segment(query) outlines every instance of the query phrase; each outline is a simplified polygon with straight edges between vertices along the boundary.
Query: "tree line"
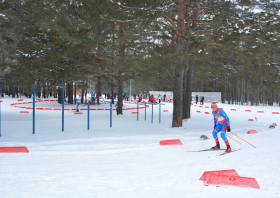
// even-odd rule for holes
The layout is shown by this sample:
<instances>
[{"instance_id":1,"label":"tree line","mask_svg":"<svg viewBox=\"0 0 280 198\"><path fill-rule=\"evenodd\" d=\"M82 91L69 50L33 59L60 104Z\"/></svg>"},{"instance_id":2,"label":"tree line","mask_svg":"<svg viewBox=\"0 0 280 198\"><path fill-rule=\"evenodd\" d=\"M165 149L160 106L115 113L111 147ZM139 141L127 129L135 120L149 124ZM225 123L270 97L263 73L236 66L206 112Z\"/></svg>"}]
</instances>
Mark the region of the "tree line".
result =
<instances>
[{"instance_id":1,"label":"tree line","mask_svg":"<svg viewBox=\"0 0 280 198\"><path fill-rule=\"evenodd\" d=\"M0 71L1 77L0 81L2 85L29 85L33 84L46 85L46 89L56 95L62 94L60 89L56 89L57 85L66 84L69 96L74 94L68 90L72 90L74 85L86 92L92 82L96 82L95 90L100 94L102 85L113 94L116 90L119 97L124 93L124 84L133 78L134 89L145 94L150 90L158 90L173 91L174 100L173 109L172 127L182 127L182 120L190 118L191 91L222 91L222 101L230 103L259 105L260 103L273 105L273 101L278 102L279 83L280 43L279 1L268 1L238 0L234 1L216 0L148 0L135 1L131 0L13 0L0 2L1 9L0 14ZM122 96L118 98L118 114L122 114ZM25 87L24 92L31 95L31 88Z\"/></svg>"}]
</instances>

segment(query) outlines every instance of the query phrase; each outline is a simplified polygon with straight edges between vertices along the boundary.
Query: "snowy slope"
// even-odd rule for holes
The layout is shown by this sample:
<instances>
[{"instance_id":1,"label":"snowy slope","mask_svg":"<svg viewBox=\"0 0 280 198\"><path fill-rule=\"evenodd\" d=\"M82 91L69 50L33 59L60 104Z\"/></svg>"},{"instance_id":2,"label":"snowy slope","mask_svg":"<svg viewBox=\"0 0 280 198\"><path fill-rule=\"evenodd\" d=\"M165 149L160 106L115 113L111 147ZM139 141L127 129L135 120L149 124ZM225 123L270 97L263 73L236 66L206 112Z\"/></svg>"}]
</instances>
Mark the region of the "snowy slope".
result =
<instances>
[{"instance_id":1,"label":"snowy slope","mask_svg":"<svg viewBox=\"0 0 280 198\"><path fill-rule=\"evenodd\" d=\"M80 197L118 197L122 198L141 197L167 197L196 197L200 198L239 197L280 197L280 161L278 152L280 148L278 141L280 136L280 128L270 129L269 125L273 123L280 125L279 119L280 115L271 113L280 111L280 107L257 106L259 107L219 104L230 117L232 132L256 147L250 145L232 134L226 134L243 144L241 144L229 139L232 148L242 150L222 156L218 156L224 151L216 151L193 153L187 151L211 148L215 143L212 137L213 119L209 108L203 108L211 105L207 103L202 107L192 107L192 118L184 123L182 128L171 128L172 114L172 103L166 103L161 109L170 111L162 113L161 124L159 124L158 106L154 106L154 114L153 125L151 121L151 105L147 110L147 121L144 120L144 110L140 109L139 121L134 113L137 110L130 110L124 111L124 115L118 116L113 111L113 127L110 129L109 111L90 111L90 130L87 130L87 114L84 110L82 115L74 115L73 111L65 111L65 129L62 133L61 111L47 110L36 110L36 133L32 135L32 109L29 114L18 113L24 109L11 107L10 104L17 103L17 99L5 97L1 105L1 129L0 146L25 146L29 149L29 153L0 153L0 192L1 198L19 198ZM220 170L235 169L241 176L256 178L261 189L234 187L227 187L205 186L199 179L204 171ZM184 146L159 146L160 140L180 139ZM56 108L62 107L56 102L38 102L35 107ZM247 130L257 130L258 134L247 134ZM136 105L124 103L125 108L137 107ZM98 108L109 108L109 104L101 104ZM200 135L206 135L210 138L206 140L200 139ZM75 105L66 105L65 108L75 108ZM23 98L26 103L32 100ZM220 138L221 146L226 147ZM80 108L88 108L82 104ZM234 107L238 111L231 111ZM257 111L264 111L264 113L257 113ZM253 112L245 112L249 109ZM202 113L197 113L198 109Z\"/></svg>"}]
</instances>

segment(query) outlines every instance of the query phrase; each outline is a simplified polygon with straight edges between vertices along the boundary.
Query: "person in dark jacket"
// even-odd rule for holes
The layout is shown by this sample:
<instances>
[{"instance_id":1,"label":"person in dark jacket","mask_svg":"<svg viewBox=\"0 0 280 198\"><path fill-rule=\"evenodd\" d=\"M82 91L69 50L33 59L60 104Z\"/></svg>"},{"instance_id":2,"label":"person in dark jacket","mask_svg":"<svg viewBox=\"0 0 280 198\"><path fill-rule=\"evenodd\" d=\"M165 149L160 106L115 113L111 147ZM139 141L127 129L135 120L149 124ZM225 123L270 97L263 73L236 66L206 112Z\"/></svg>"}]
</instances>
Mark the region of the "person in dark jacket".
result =
<instances>
[{"instance_id":1,"label":"person in dark jacket","mask_svg":"<svg viewBox=\"0 0 280 198\"><path fill-rule=\"evenodd\" d=\"M198 102L198 95L196 95L196 105Z\"/></svg>"}]
</instances>

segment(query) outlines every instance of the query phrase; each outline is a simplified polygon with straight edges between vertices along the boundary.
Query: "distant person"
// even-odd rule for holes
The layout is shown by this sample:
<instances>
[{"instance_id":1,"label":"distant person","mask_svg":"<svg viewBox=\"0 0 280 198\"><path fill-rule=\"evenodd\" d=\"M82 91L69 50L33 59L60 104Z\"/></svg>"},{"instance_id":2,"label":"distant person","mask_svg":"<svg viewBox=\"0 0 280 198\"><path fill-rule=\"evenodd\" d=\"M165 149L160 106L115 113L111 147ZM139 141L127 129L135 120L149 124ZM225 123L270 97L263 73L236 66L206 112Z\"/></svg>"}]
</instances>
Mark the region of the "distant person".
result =
<instances>
[{"instance_id":1,"label":"distant person","mask_svg":"<svg viewBox=\"0 0 280 198\"><path fill-rule=\"evenodd\" d=\"M76 105L76 109L78 109L74 112L79 112L79 107L80 103L79 99L75 97Z\"/></svg>"},{"instance_id":2,"label":"distant person","mask_svg":"<svg viewBox=\"0 0 280 198\"><path fill-rule=\"evenodd\" d=\"M149 102L152 103L153 103L154 98L153 95L154 94L151 94Z\"/></svg>"},{"instance_id":3,"label":"distant person","mask_svg":"<svg viewBox=\"0 0 280 198\"><path fill-rule=\"evenodd\" d=\"M142 93L141 93L138 95L139 99L138 101L141 102L142 98Z\"/></svg>"},{"instance_id":4,"label":"distant person","mask_svg":"<svg viewBox=\"0 0 280 198\"><path fill-rule=\"evenodd\" d=\"M136 94L134 94L134 101L136 101Z\"/></svg>"},{"instance_id":5,"label":"distant person","mask_svg":"<svg viewBox=\"0 0 280 198\"><path fill-rule=\"evenodd\" d=\"M125 100L128 101L129 99L129 94L126 94L125 96Z\"/></svg>"},{"instance_id":6,"label":"distant person","mask_svg":"<svg viewBox=\"0 0 280 198\"><path fill-rule=\"evenodd\" d=\"M159 102L159 104L162 100L162 96L159 94L158 98Z\"/></svg>"},{"instance_id":7,"label":"distant person","mask_svg":"<svg viewBox=\"0 0 280 198\"><path fill-rule=\"evenodd\" d=\"M196 95L196 104L198 104L198 95Z\"/></svg>"},{"instance_id":8,"label":"distant person","mask_svg":"<svg viewBox=\"0 0 280 198\"><path fill-rule=\"evenodd\" d=\"M201 101L202 99L202 105L204 105L204 97L203 95Z\"/></svg>"},{"instance_id":9,"label":"distant person","mask_svg":"<svg viewBox=\"0 0 280 198\"><path fill-rule=\"evenodd\" d=\"M164 94L163 99L164 103L166 100L166 94Z\"/></svg>"},{"instance_id":10,"label":"distant person","mask_svg":"<svg viewBox=\"0 0 280 198\"><path fill-rule=\"evenodd\" d=\"M216 146L212 147L212 149L220 149L220 145L219 140L217 135L220 131L221 133L220 135L223 140L224 140L227 147L226 151L224 152L231 152L231 148L229 144L229 142L226 136L226 132L230 132L231 130L230 126L230 122L229 118L226 114L222 108L218 108L217 105L218 104L211 104L212 113L214 118L214 129L212 133L213 135L213 137L216 143Z\"/></svg>"},{"instance_id":11,"label":"distant person","mask_svg":"<svg viewBox=\"0 0 280 198\"><path fill-rule=\"evenodd\" d=\"M91 101L94 101L94 94L95 93L91 92Z\"/></svg>"}]
</instances>

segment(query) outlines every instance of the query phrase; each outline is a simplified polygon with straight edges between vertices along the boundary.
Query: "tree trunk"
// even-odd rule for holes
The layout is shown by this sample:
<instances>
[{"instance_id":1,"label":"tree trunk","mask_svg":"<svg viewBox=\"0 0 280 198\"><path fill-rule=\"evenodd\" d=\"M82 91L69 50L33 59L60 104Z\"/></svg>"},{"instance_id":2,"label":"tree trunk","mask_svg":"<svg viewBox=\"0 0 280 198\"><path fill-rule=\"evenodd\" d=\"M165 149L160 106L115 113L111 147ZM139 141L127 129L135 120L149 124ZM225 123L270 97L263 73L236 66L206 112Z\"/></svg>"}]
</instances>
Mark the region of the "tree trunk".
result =
<instances>
[{"instance_id":1,"label":"tree trunk","mask_svg":"<svg viewBox=\"0 0 280 198\"><path fill-rule=\"evenodd\" d=\"M269 106L273 106L273 93L268 93L268 104Z\"/></svg>"},{"instance_id":2,"label":"tree trunk","mask_svg":"<svg viewBox=\"0 0 280 198\"><path fill-rule=\"evenodd\" d=\"M69 99L69 103L72 104L74 103L73 96L73 90L74 86L73 88L73 83L71 80L70 85L70 90Z\"/></svg>"},{"instance_id":3,"label":"tree trunk","mask_svg":"<svg viewBox=\"0 0 280 198\"><path fill-rule=\"evenodd\" d=\"M173 114L172 127L181 127L182 125L182 119L183 101L183 85L184 73L184 69L180 70L176 68L173 68Z\"/></svg>"},{"instance_id":4,"label":"tree trunk","mask_svg":"<svg viewBox=\"0 0 280 198\"><path fill-rule=\"evenodd\" d=\"M97 87L98 85L97 90L97 104L100 104L99 100L100 94L101 80L101 76L98 76L97 79Z\"/></svg>"},{"instance_id":5,"label":"tree trunk","mask_svg":"<svg viewBox=\"0 0 280 198\"><path fill-rule=\"evenodd\" d=\"M58 88L57 92L58 94L58 103L62 104L62 88Z\"/></svg>"},{"instance_id":6,"label":"tree trunk","mask_svg":"<svg viewBox=\"0 0 280 198\"><path fill-rule=\"evenodd\" d=\"M117 115L122 114L124 113L122 113L123 99L123 89L122 74L122 69L119 69L118 74L119 74L118 77L118 106Z\"/></svg>"},{"instance_id":7,"label":"tree trunk","mask_svg":"<svg viewBox=\"0 0 280 198\"><path fill-rule=\"evenodd\" d=\"M46 86L43 86L43 98L46 98Z\"/></svg>"},{"instance_id":8,"label":"tree trunk","mask_svg":"<svg viewBox=\"0 0 280 198\"><path fill-rule=\"evenodd\" d=\"M81 104L83 104L84 98L84 88L82 88L81 99Z\"/></svg>"},{"instance_id":9,"label":"tree trunk","mask_svg":"<svg viewBox=\"0 0 280 198\"><path fill-rule=\"evenodd\" d=\"M188 78L187 73L188 73L188 69L186 69L184 73L183 86L183 108L182 112L183 111L182 113L183 119L187 119L187 105L188 107L187 102L187 85L188 87L187 82Z\"/></svg>"},{"instance_id":10,"label":"tree trunk","mask_svg":"<svg viewBox=\"0 0 280 198\"><path fill-rule=\"evenodd\" d=\"M15 88L15 90L17 98L19 98L19 89L17 85Z\"/></svg>"},{"instance_id":11,"label":"tree trunk","mask_svg":"<svg viewBox=\"0 0 280 198\"><path fill-rule=\"evenodd\" d=\"M76 99L76 84L75 82L75 87L74 96ZM75 102L76 105L76 100L74 100Z\"/></svg>"},{"instance_id":12,"label":"tree trunk","mask_svg":"<svg viewBox=\"0 0 280 198\"><path fill-rule=\"evenodd\" d=\"M189 67L188 66L187 74L187 78L186 85L184 89L185 93L186 93L183 101L184 105L183 115L183 119L189 119L191 116L191 106L192 94L193 78L193 73L194 67L193 65Z\"/></svg>"},{"instance_id":13,"label":"tree trunk","mask_svg":"<svg viewBox=\"0 0 280 198\"><path fill-rule=\"evenodd\" d=\"M122 24L118 24L119 29L118 32L119 37L118 52L118 59L119 57L118 64L118 75L117 79L118 85L118 106L117 115L122 114L123 114L122 110L123 102L123 96L122 98L123 90L123 75L122 64L124 60L125 51L124 38L125 35L124 34L123 26Z\"/></svg>"},{"instance_id":14,"label":"tree trunk","mask_svg":"<svg viewBox=\"0 0 280 198\"><path fill-rule=\"evenodd\" d=\"M111 86L111 99L113 105L114 103L114 92L113 94L114 89L113 80L111 80L112 85Z\"/></svg>"}]
</instances>

